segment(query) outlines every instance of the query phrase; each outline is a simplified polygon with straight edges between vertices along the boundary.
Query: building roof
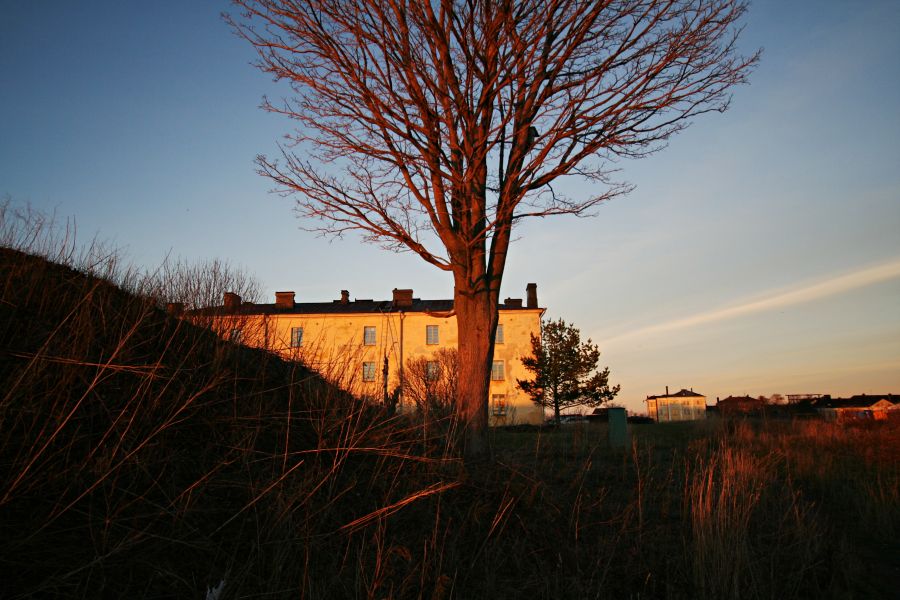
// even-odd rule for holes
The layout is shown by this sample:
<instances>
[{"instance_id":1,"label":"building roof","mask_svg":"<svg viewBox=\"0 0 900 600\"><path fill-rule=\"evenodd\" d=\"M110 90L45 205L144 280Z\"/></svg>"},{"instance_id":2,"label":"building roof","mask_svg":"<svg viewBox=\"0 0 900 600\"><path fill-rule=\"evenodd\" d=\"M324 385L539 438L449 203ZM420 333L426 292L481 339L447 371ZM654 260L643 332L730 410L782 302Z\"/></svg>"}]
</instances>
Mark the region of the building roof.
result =
<instances>
[{"instance_id":1,"label":"building roof","mask_svg":"<svg viewBox=\"0 0 900 600\"><path fill-rule=\"evenodd\" d=\"M748 395L743 396L730 396L721 400L717 400L716 404L722 414L731 413L742 413L747 414L765 410L766 406L765 400L760 398L754 398Z\"/></svg>"},{"instance_id":2,"label":"building roof","mask_svg":"<svg viewBox=\"0 0 900 600\"><path fill-rule=\"evenodd\" d=\"M647 396L647 400L664 398L687 397L705 397L703 394L696 393L691 390L683 389L678 392L671 394L656 395L652 396Z\"/></svg>"},{"instance_id":3,"label":"building roof","mask_svg":"<svg viewBox=\"0 0 900 600\"><path fill-rule=\"evenodd\" d=\"M849 398L832 398L827 396L816 401L815 408L863 408L870 407L882 401L886 401L892 404L896 404L900 401L900 397L892 394L880 395L855 395Z\"/></svg>"},{"instance_id":4,"label":"building roof","mask_svg":"<svg viewBox=\"0 0 900 600\"><path fill-rule=\"evenodd\" d=\"M764 400L746 395L741 397L729 396L717 402L720 404L765 404Z\"/></svg>"},{"instance_id":5,"label":"building roof","mask_svg":"<svg viewBox=\"0 0 900 600\"><path fill-rule=\"evenodd\" d=\"M346 302L336 300L329 302L295 302L292 307L280 306L276 303L249 303L245 302L234 308L227 308L223 305L189 311L188 314L205 316L232 315L290 314L296 315L336 314L385 313L412 312L435 313L452 311L454 303L452 299L425 300L414 297L410 305L398 305L390 300L359 299ZM520 302L499 303L499 310L545 310L542 308L535 309L526 307Z\"/></svg>"}]
</instances>

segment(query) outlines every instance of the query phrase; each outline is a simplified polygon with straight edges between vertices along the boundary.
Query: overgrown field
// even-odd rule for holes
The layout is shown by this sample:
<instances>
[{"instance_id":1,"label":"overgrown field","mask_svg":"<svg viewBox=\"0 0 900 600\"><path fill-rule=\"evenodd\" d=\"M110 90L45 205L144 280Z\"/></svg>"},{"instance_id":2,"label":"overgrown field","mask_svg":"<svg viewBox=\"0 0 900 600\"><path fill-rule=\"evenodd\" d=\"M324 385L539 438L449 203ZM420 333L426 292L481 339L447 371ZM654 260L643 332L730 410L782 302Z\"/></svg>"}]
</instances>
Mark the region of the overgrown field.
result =
<instances>
[{"instance_id":1,"label":"overgrown field","mask_svg":"<svg viewBox=\"0 0 900 600\"><path fill-rule=\"evenodd\" d=\"M607 449L605 425L591 424L538 435L497 432L498 460L533 481L548 515L537 514L522 530L544 531L547 540L541 545L539 533L521 551L548 554L554 546L561 566L547 595L557 597L796 598L893 598L900 587L900 424L893 422L851 426L815 421L713 421L693 423L631 426L632 445L625 453ZM553 573L545 562L543 573Z\"/></svg>"},{"instance_id":2,"label":"overgrown field","mask_svg":"<svg viewBox=\"0 0 900 600\"><path fill-rule=\"evenodd\" d=\"M412 416L391 416L344 393L299 364L223 341L204 329L167 315L150 288L70 260L61 266L16 250L2 249L0 261L0 598L205 598L208 588L219 587L219 598L889 598L900 588L900 429L893 423L851 427L815 422L707 422L694 425L632 426L632 444L623 452L608 449L604 425L495 431L491 459L468 466L456 458L446 423L421 424Z\"/></svg>"}]
</instances>

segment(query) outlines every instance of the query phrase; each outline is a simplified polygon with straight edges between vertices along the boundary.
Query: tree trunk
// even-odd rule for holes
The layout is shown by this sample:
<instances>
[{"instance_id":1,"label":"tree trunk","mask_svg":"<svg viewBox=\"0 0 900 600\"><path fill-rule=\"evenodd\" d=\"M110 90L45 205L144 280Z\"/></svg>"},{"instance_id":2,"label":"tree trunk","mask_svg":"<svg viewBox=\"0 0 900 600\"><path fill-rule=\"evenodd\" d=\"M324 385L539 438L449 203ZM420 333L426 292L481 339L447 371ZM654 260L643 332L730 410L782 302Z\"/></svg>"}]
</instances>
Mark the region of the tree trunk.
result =
<instances>
[{"instance_id":1,"label":"tree trunk","mask_svg":"<svg viewBox=\"0 0 900 600\"><path fill-rule=\"evenodd\" d=\"M557 429L560 425L560 419L561 415L558 389L555 386L552 391L553 395L554 419L554 424Z\"/></svg>"},{"instance_id":2,"label":"tree trunk","mask_svg":"<svg viewBox=\"0 0 900 600\"><path fill-rule=\"evenodd\" d=\"M497 292L492 292L489 285L473 289L464 282L456 281L454 295L454 304L458 328L458 364L457 415L465 432L464 453L467 459L483 458L488 451L488 400L494 344L494 333L498 321Z\"/></svg>"}]
</instances>

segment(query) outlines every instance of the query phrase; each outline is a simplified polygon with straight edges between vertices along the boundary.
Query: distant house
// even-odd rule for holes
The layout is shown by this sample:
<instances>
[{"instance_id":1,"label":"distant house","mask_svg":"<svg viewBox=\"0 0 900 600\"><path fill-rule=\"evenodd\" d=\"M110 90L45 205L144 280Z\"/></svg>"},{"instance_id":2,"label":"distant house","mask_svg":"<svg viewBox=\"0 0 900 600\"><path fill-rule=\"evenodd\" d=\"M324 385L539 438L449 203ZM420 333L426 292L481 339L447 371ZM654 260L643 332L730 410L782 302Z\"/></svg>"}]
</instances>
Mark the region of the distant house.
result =
<instances>
[{"instance_id":1,"label":"distant house","mask_svg":"<svg viewBox=\"0 0 900 600\"><path fill-rule=\"evenodd\" d=\"M667 386L665 395L648 396L646 400L648 415L657 422L667 422L701 420L706 418L706 396L684 388L675 394L669 394Z\"/></svg>"},{"instance_id":2,"label":"distant house","mask_svg":"<svg viewBox=\"0 0 900 600\"><path fill-rule=\"evenodd\" d=\"M895 418L900 417L900 397L892 394L882 395L863 395L854 395L849 398L833 398L826 396L816 400L814 406L817 413L825 419L839 421L868 420L885 420L891 417Z\"/></svg>"},{"instance_id":3,"label":"distant house","mask_svg":"<svg viewBox=\"0 0 900 600\"><path fill-rule=\"evenodd\" d=\"M755 398L748 396L730 396L721 400L717 400L716 405L721 416L726 417L743 416L762 413L765 409L765 401L760 398Z\"/></svg>"}]
</instances>

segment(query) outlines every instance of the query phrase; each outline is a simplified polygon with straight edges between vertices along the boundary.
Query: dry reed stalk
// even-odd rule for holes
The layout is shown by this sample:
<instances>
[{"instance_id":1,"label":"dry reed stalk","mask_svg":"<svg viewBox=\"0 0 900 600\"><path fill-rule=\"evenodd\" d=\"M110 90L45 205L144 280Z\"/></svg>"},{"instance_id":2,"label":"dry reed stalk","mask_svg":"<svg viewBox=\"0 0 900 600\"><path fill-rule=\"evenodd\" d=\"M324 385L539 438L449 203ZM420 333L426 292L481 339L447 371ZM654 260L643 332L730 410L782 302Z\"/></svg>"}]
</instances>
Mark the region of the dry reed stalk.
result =
<instances>
[{"instance_id":1,"label":"dry reed stalk","mask_svg":"<svg viewBox=\"0 0 900 600\"><path fill-rule=\"evenodd\" d=\"M724 446L719 451L693 466L688 473L685 504L692 532L692 555L693 578L700 598L730 598L739 599L746 588L751 571L751 553L748 544L751 517L760 499L760 487L764 480L765 464L745 452Z\"/></svg>"}]
</instances>

